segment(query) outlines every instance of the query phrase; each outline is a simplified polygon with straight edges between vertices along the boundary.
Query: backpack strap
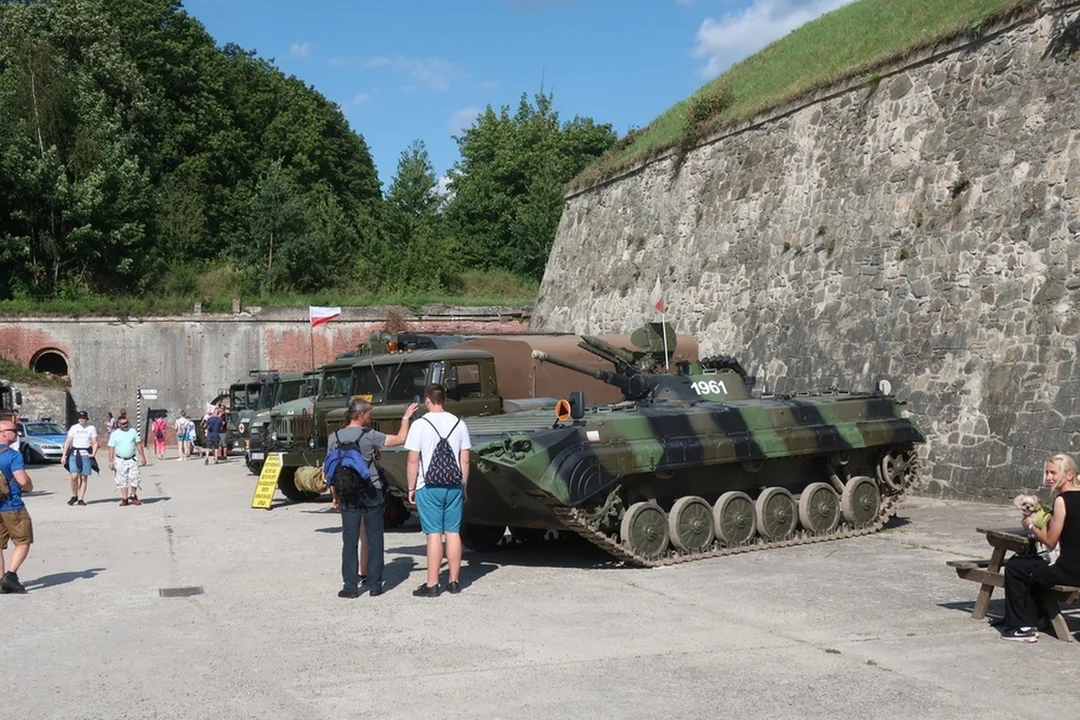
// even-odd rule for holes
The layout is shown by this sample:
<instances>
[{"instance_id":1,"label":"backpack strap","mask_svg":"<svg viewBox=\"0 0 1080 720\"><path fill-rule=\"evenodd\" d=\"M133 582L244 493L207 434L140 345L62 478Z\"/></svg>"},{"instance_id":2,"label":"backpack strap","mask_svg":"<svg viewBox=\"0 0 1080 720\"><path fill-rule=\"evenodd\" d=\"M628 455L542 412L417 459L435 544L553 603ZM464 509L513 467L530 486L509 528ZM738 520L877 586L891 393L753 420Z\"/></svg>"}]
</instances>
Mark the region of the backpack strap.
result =
<instances>
[{"instance_id":1,"label":"backpack strap","mask_svg":"<svg viewBox=\"0 0 1080 720\"><path fill-rule=\"evenodd\" d=\"M449 438L453 433L456 428L461 421L461 417L458 417L454 425L446 436L444 437L440 434L437 428L428 420L426 415L419 419L423 420L433 428L440 440L445 440Z\"/></svg>"}]
</instances>

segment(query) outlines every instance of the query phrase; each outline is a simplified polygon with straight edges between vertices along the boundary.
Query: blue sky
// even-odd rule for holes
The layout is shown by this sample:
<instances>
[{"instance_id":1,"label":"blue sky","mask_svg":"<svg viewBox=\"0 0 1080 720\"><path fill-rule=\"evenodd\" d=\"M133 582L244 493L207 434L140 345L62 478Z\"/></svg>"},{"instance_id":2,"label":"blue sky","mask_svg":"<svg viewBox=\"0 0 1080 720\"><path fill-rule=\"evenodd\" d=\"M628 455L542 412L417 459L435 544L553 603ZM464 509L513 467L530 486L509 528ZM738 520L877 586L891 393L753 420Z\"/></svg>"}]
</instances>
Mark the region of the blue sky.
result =
<instances>
[{"instance_id":1,"label":"blue sky","mask_svg":"<svg viewBox=\"0 0 1080 720\"><path fill-rule=\"evenodd\" d=\"M732 64L807 21L853 0L308 0L185 0L185 9L204 23L219 45L231 41L271 59L286 73L296 75L340 105L353 128L366 138L384 186L392 179L400 153L414 138L425 141L438 174L445 174L459 157L454 138L486 105L515 107L523 91L532 94L542 87L554 93L555 106L564 120L578 114L612 124L621 135L632 126L642 126Z\"/></svg>"}]
</instances>

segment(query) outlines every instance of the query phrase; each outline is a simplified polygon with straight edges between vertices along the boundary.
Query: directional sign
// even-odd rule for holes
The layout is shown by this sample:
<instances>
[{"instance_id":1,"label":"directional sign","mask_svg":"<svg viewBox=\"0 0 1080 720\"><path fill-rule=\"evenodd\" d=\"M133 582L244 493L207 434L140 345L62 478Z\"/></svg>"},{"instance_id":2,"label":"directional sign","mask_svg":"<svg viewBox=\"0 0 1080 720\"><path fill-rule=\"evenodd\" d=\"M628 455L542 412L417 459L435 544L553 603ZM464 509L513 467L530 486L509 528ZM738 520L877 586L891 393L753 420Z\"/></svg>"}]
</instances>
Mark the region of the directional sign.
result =
<instances>
[{"instance_id":1,"label":"directional sign","mask_svg":"<svg viewBox=\"0 0 1080 720\"><path fill-rule=\"evenodd\" d=\"M158 393L157 389L140 389L140 394L143 399L154 400L158 398Z\"/></svg>"}]
</instances>

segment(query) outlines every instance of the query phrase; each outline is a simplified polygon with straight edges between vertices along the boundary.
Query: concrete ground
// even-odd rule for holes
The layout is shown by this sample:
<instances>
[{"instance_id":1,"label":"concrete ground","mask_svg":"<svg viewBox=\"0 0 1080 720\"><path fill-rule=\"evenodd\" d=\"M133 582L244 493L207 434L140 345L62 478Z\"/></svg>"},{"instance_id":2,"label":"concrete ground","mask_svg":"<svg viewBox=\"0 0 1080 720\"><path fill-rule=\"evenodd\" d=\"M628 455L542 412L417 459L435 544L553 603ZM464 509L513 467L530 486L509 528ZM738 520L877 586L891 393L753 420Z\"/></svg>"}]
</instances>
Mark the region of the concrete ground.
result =
<instances>
[{"instance_id":1,"label":"concrete ground","mask_svg":"<svg viewBox=\"0 0 1080 720\"><path fill-rule=\"evenodd\" d=\"M1070 671L1080 657L1080 647L1044 635L1034 646L1002 642L991 627L968 616L978 586L957 578L945 560L989 553L975 526L1015 524L1015 509L917 499L906 504L891 528L874 536L649 570L606 567L605 556L586 548L544 548L467 556L463 593L429 600L410 596L424 574L423 539L415 529L387 534L388 592L379 598L339 599L340 521L328 503L289 505L280 496L271 511L249 509L255 481L238 460L216 468L167 460L144 469L144 506L121 508L110 476L92 477L87 507L69 507L66 475L56 466L32 469L39 490L27 498L38 539L20 575L30 592L0 597L5 622L2 685L6 716L28 718L339 718L362 714L377 717L619 718L670 717L867 718L1007 718L1058 715L1080 700L1080 687ZM159 589L201 586L203 595L161 598ZM990 610L1001 613L1000 596Z\"/></svg>"}]
</instances>

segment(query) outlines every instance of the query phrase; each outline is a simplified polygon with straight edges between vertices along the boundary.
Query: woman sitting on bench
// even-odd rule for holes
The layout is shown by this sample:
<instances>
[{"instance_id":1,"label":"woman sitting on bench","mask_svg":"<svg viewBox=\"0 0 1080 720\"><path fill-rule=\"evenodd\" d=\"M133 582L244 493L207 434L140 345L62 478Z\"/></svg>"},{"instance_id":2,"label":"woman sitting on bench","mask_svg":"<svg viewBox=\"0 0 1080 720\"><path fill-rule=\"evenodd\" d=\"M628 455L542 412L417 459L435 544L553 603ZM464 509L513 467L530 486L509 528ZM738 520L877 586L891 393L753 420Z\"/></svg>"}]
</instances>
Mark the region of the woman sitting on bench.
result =
<instances>
[{"instance_id":1,"label":"woman sitting on bench","mask_svg":"<svg viewBox=\"0 0 1080 720\"><path fill-rule=\"evenodd\" d=\"M1004 566L1004 583L1006 610L1002 625L1002 639L1036 643L1037 635L1035 627L1038 619L1037 594L1040 586L1067 585L1080 585L1080 487L1077 480L1077 465L1073 458L1064 454L1057 454L1045 462L1044 475L1046 484L1054 490L1053 513L1044 530L1034 526L1034 515L1023 518L1022 525L1031 531L1035 539L1052 549L1060 543L1060 555L1052 566L1040 555L1014 555Z\"/></svg>"}]
</instances>

